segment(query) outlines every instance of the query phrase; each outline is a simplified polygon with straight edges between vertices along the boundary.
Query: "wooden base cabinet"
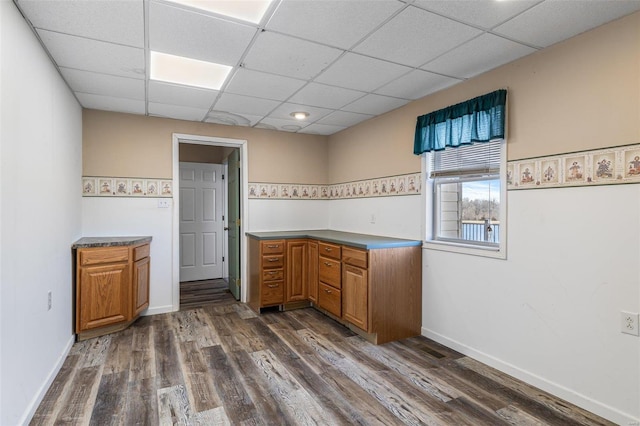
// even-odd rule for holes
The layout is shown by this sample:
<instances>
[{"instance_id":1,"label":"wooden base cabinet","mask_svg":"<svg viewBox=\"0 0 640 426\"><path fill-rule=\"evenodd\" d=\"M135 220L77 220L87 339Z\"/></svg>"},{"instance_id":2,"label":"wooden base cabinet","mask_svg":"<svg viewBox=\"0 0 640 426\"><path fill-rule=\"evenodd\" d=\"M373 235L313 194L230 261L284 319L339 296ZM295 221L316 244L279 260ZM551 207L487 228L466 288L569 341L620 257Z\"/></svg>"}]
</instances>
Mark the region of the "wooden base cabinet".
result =
<instances>
[{"instance_id":1,"label":"wooden base cabinet","mask_svg":"<svg viewBox=\"0 0 640 426\"><path fill-rule=\"evenodd\" d=\"M106 334L126 328L149 306L150 243L143 244L107 247L95 247L77 248L76 253L76 322L75 329L78 341Z\"/></svg>"},{"instance_id":2,"label":"wooden base cabinet","mask_svg":"<svg viewBox=\"0 0 640 426\"><path fill-rule=\"evenodd\" d=\"M358 248L344 244L312 239L300 239L263 240L249 237L249 283L248 304L259 313L261 308L278 305L281 309L307 306L310 301L315 307L339 321L372 342L378 344L419 335L421 326L422 251L419 245L369 249Z\"/></svg>"},{"instance_id":3,"label":"wooden base cabinet","mask_svg":"<svg viewBox=\"0 0 640 426\"><path fill-rule=\"evenodd\" d=\"M249 238L249 288L247 301L250 307L258 312L264 307L275 306L283 304L285 299L285 244L284 240L275 240L261 241L251 238Z\"/></svg>"}]
</instances>

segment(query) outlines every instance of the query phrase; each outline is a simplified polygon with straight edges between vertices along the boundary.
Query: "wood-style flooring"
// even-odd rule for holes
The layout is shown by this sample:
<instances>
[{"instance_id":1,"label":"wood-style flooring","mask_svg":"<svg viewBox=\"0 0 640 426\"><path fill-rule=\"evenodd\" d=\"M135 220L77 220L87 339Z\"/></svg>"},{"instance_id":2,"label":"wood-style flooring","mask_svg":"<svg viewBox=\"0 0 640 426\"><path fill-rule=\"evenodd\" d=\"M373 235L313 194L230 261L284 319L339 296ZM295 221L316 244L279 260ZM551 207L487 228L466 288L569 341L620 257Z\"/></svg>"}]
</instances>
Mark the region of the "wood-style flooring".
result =
<instances>
[{"instance_id":1,"label":"wood-style flooring","mask_svg":"<svg viewBox=\"0 0 640 426\"><path fill-rule=\"evenodd\" d=\"M312 308L283 312L264 313L258 316L220 288L219 298L173 313L143 317L125 331L76 343L36 412L31 424L124 425L299 425L315 424L334 425L419 425L603 425L611 423L423 337L418 337L378 346L371 344Z\"/></svg>"}]
</instances>

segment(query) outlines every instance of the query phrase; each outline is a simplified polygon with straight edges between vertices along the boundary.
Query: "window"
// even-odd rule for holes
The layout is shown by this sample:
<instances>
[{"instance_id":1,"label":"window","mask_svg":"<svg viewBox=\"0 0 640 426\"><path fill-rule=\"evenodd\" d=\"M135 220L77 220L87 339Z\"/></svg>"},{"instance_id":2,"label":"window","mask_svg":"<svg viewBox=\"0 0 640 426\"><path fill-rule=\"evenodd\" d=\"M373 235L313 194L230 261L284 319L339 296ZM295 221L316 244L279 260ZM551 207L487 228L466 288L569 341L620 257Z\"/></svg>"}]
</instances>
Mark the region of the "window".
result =
<instances>
[{"instance_id":1,"label":"window","mask_svg":"<svg viewBox=\"0 0 640 426\"><path fill-rule=\"evenodd\" d=\"M489 142L463 146L455 148L449 146L443 150L431 152L428 156L430 164L428 168L430 182L433 189L433 221L432 240L496 249L500 249L502 218L502 190L503 183L501 178L502 150L505 142L500 139Z\"/></svg>"}]
</instances>

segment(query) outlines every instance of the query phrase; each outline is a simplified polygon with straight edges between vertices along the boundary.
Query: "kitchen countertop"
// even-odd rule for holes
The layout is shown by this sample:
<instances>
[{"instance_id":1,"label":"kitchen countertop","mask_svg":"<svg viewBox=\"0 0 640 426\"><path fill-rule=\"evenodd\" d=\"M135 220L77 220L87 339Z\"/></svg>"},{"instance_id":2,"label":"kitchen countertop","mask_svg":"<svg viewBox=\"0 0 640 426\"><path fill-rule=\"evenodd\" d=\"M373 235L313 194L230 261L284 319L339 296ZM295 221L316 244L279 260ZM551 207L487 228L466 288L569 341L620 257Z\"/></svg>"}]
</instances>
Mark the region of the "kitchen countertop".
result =
<instances>
[{"instance_id":1,"label":"kitchen countertop","mask_svg":"<svg viewBox=\"0 0 640 426\"><path fill-rule=\"evenodd\" d=\"M151 236L124 236L122 237L84 237L78 240L72 245L72 249L99 247L106 247L123 246L151 242L152 238Z\"/></svg>"},{"instance_id":2,"label":"kitchen countertop","mask_svg":"<svg viewBox=\"0 0 640 426\"><path fill-rule=\"evenodd\" d=\"M330 230L300 230L298 231L283 231L261 232L246 232L247 236L260 240L291 239L302 239L306 238L313 239L351 246L364 249L377 249L403 247L417 246L421 246L422 242L418 240L411 240L387 237Z\"/></svg>"}]
</instances>

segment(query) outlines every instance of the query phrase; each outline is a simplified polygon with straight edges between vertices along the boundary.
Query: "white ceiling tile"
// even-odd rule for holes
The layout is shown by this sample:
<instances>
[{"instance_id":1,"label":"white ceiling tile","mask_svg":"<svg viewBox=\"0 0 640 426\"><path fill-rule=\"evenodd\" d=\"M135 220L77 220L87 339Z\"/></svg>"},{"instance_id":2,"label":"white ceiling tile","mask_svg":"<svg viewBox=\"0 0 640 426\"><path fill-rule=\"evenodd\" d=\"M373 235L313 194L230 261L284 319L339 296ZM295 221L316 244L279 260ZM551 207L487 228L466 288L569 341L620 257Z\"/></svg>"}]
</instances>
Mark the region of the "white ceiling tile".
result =
<instances>
[{"instance_id":1,"label":"white ceiling tile","mask_svg":"<svg viewBox=\"0 0 640 426\"><path fill-rule=\"evenodd\" d=\"M380 60L352 53L347 53L318 77L314 81L341 87L365 91L371 91L410 71L410 68Z\"/></svg>"},{"instance_id":2,"label":"white ceiling tile","mask_svg":"<svg viewBox=\"0 0 640 426\"><path fill-rule=\"evenodd\" d=\"M151 50L201 60L232 66L236 66L241 57L257 30L250 26L220 19L201 13L151 1L149 8L149 45Z\"/></svg>"},{"instance_id":3,"label":"white ceiling tile","mask_svg":"<svg viewBox=\"0 0 640 426\"><path fill-rule=\"evenodd\" d=\"M408 73L375 91L377 94L412 100L419 99L443 89L454 85L461 82L462 80L421 70L414 70Z\"/></svg>"},{"instance_id":4,"label":"white ceiling tile","mask_svg":"<svg viewBox=\"0 0 640 426\"><path fill-rule=\"evenodd\" d=\"M485 0L462 1L440 0L416 0L413 4L418 7L432 11L456 20L488 29L500 24L538 3L543 0L529 0L507 1Z\"/></svg>"},{"instance_id":5,"label":"white ceiling tile","mask_svg":"<svg viewBox=\"0 0 640 426\"><path fill-rule=\"evenodd\" d=\"M195 107L196 108L209 109L215 100L219 92L218 91L201 89L187 86L183 86L167 83L151 80L149 83L149 102Z\"/></svg>"},{"instance_id":6,"label":"white ceiling tile","mask_svg":"<svg viewBox=\"0 0 640 426\"><path fill-rule=\"evenodd\" d=\"M365 114L378 115L397 108L408 103L407 100L372 94L370 94L344 107L343 110Z\"/></svg>"},{"instance_id":7,"label":"white ceiling tile","mask_svg":"<svg viewBox=\"0 0 640 426\"><path fill-rule=\"evenodd\" d=\"M259 126L264 125L270 126L278 130L292 132L296 132L300 130L308 125L308 123L303 122L293 119L289 120L277 118L270 117L266 117L259 122Z\"/></svg>"},{"instance_id":8,"label":"white ceiling tile","mask_svg":"<svg viewBox=\"0 0 640 426\"><path fill-rule=\"evenodd\" d=\"M144 26L143 1L107 1L65 0L60 1L20 0L19 4L28 16L34 27L79 36L141 48L144 48Z\"/></svg>"},{"instance_id":9,"label":"white ceiling tile","mask_svg":"<svg viewBox=\"0 0 640 426\"><path fill-rule=\"evenodd\" d=\"M365 93L358 91L311 82L289 99L290 102L307 105L334 109L338 109L351 102L365 95Z\"/></svg>"},{"instance_id":10,"label":"white ceiling tile","mask_svg":"<svg viewBox=\"0 0 640 426\"><path fill-rule=\"evenodd\" d=\"M345 127L349 127L366 120L375 117L372 115L363 114L344 111L335 111L318 121L318 124L324 124L328 125Z\"/></svg>"},{"instance_id":11,"label":"white ceiling tile","mask_svg":"<svg viewBox=\"0 0 640 426\"><path fill-rule=\"evenodd\" d=\"M462 24L415 7L408 7L360 44L354 48L355 52L411 66L418 66L460 44L480 34L481 30Z\"/></svg>"},{"instance_id":12,"label":"white ceiling tile","mask_svg":"<svg viewBox=\"0 0 640 426\"><path fill-rule=\"evenodd\" d=\"M145 115L145 102L141 100L137 100L122 98L92 94L80 93L76 92L75 94L83 107L89 109L106 110L111 111Z\"/></svg>"},{"instance_id":13,"label":"white ceiling tile","mask_svg":"<svg viewBox=\"0 0 640 426\"><path fill-rule=\"evenodd\" d=\"M313 107L290 103L284 103L269 114L269 117L274 118L278 118L290 120L292 119L291 113L302 111L309 113L309 116L303 120L294 120L299 123L306 123L313 122L323 117L332 112L332 110L323 108Z\"/></svg>"},{"instance_id":14,"label":"white ceiling tile","mask_svg":"<svg viewBox=\"0 0 640 426\"><path fill-rule=\"evenodd\" d=\"M405 5L394 0L365 1L361 0L306 1L292 0L285 0L279 6L275 13L266 26L267 29L297 36L310 40L346 49L351 47Z\"/></svg>"},{"instance_id":15,"label":"white ceiling tile","mask_svg":"<svg viewBox=\"0 0 640 426\"><path fill-rule=\"evenodd\" d=\"M285 100L288 98L305 84L305 81L282 76L273 75L251 70L240 69L233 76L226 89L230 93L251 96L268 99L279 100Z\"/></svg>"},{"instance_id":16,"label":"white ceiling tile","mask_svg":"<svg viewBox=\"0 0 640 426\"><path fill-rule=\"evenodd\" d=\"M243 114L235 114L223 111L214 111L209 112L203 121L210 123L241 126L251 126L259 122L264 116L258 116Z\"/></svg>"},{"instance_id":17,"label":"white ceiling tile","mask_svg":"<svg viewBox=\"0 0 640 426\"><path fill-rule=\"evenodd\" d=\"M209 111L206 109L193 108L182 106L148 102L148 109L149 115L152 115L170 118L193 121L201 121Z\"/></svg>"},{"instance_id":18,"label":"white ceiling tile","mask_svg":"<svg viewBox=\"0 0 640 426\"><path fill-rule=\"evenodd\" d=\"M278 106L282 102L278 101L258 98L228 93L224 93L218 100L215 105L215 109L219 111L233 111L238 113L245 114L264 116L268 114Z\"/></svg>"},{"instance_id":19,"label":"white ceiling tile","mask_svg":"<svg viewBox=\"0 0 640 426\"><path fill-rule=\"evenodd\" d=\"M338 132L342 130L346 129L346 127L330 125L314 123L310 125L299 131L299 133L311 134L324 135L330 135Z\"/></svg>"},{"instance_id":20,"label":"white ceiling tile","mask_svg":"<svg viewBox=\"0 0 640 426\"><path fill-rule=\"evenodd\" d=\"M413 100L421 98L427 95L451 86L460 82L461 80L421 70L415 70L397 79L375 91L378 94Z\"/></svg>"},{"instance_id":21,"label":"white ceiling tile","mask_svg":"<svg viewBox=\"0 0 640 426\"><path fill-rule=\"evenodd\" d=\"M38 30L38 34L49 51L55 59L57 66L121 76L141 79L145 79L145 57L143 49L125 46L42 30Z\"/></svg>"},{"instance_id":22,"label":"white ceiling tile","mask_svg":"<svg viewBox=\"0 0 640 426\"><path fill-rule=\"evenodd\" d=\"M487 71L527 55L536 51L535 49L503 38L495 35L487 33L463 45L427 64L422 67L428 70L461 78L469 78Z\"/></svg>"},{"instance_id":23,"label":"white ceiling tile","mask_svg":"<svg viewBox=\"0 0 640 426\"><path fill-rule=\"evenodd\" d=\"M494 32L504 35L513 39L537 46L546 47L562 40L566 39L590 29L640 9L640 1L621 0L617 1L605 0L587 0L569 1L547 0L502 25L495 28Z\"/></svg>"},{"instance_id":24,"label":"white ceiling tile","mask_svg":"<svg viewBox=\"0 0 640 426\"><path fill-rule=\"evenodd\" d=\"M247 69L263 71L303 79L311 79L324 69L342 54L342 50L337 49L270 32L262 32L252 46L243 62Z\"/></svg>"},{"instance_id":25,"label":"white ceiling tile","mask_svg":"<svg viewBox=\"0 0 640 426\"><path fill-rule=\"evenodd\" d=\"M132 99L145 100L145 80L129 78L78 70L67 68L60 68L61 73L73 91L78 92L127 98Z\"/></svg>"}]
</instances>

